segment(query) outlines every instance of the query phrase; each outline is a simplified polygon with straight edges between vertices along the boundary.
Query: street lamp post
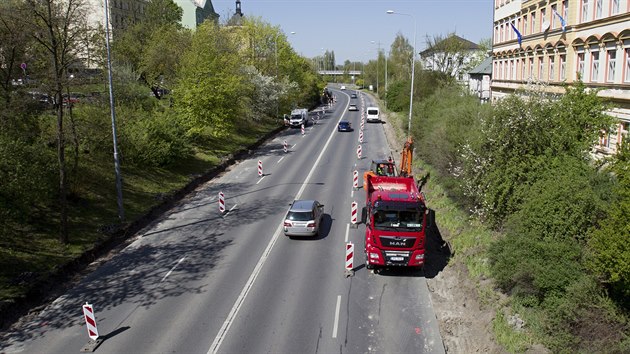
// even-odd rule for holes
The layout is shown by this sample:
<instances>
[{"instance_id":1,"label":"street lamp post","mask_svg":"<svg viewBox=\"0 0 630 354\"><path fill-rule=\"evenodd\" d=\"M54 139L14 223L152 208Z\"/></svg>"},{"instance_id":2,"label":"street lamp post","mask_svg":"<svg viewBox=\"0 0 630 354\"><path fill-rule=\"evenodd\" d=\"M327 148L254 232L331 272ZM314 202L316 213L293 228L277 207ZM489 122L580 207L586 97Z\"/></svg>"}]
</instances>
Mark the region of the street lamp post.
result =
<instances>
[{"instance_id":1,"label":"street lamp post","mask_svg":"<svg viewBox=\"0 0 630 354\"><path fill-rule=\"evenodd\" d=\"M107 62L110 105L112 127L113 147L114 162L116 181L118 212L119 219L121 222L125 220L122 191L122 182L121 171L118 153L117 142L117 137L116 120L114 100L113 89L112 66L111 58L109 22L109 7L108 0L105 0L104 4L105 10L105 19L106 41Z\"/></svg>"},{"instance_id":2,"label":"street lamp post","mask_svg":"<svg viewBox=\"0 0 630 354\"><path fill-rule=\"evenodd\" d=\"M282 32L277 32L274 39L275 55L275 72L276 82L278 79L278 45L277 41L278 37L281 33ZM279 96L276 102L276 119L279 115ZM292 31L291 34L295 34L297 32Z\"/></svg>"},{"instance_id":3,"label":"street lamp post","mask_svg":"<svg viewBox=\"0 0 630 354\"><path fill-rule=\"evenodd\" d=\"M412 111L413 105L414 77L415 75L415 53L416 41L417 27L416 20L414 16L410 14L394 12L393 10L387 10L386 14L395 14L399 15L408 16L412 18L414 23L414 37L412 49L412 69L411 80L410 101L410 105L408 123L408 136L411 136L410 130L411 126Z\"/></svg>"},{"instance_id":4,"label":"street lamp post","mask_svg":"<svg viewBox=\"0 0 630 354\"><path fill-rule=\"evenodd\" d=\"M376 93L378 96L379 88L379 73L380 55L380 42L371 41L372 44L376 44L378 45L377 54L377 78Z\"/></svg>"},{"instance_id":5,"label":"street lamp post","mask_svg":"<svg viewBox=\"0 0 630 354\"><path fill-rule=\"evenodd\" d=\"M386 93L387 95L388 87L388 63L387 65L388 59L388 53L386 50L385 55L385 87Z\"/></svg>"}]
</instances>

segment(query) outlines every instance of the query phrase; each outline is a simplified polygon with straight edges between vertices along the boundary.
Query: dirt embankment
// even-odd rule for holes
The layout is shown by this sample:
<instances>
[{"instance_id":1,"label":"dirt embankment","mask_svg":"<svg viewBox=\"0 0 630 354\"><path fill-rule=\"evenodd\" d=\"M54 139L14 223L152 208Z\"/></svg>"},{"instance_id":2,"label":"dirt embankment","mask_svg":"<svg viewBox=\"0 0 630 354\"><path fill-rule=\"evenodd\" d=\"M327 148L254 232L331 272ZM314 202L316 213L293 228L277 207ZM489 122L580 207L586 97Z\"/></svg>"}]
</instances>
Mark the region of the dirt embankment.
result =
<instances>
[{"instance_id":1,"label":"dirt embankment","mask_svg":"<svg viewBox=\"0 0 630 354\"><path fill-rule=\"evenodd\" d=\"M483 306L478 296L477 287L474 280L470 279L465 265L452 259L449 264L434 277L426 279L431 295L434 311L438 320L441 334L447 353L502 353L506 352L496 341L492 332L492 321L495 315L494 309L490 306ZM397 127L396 122L388 119L387 114L381 113L384 123L383 125L390 149L394 157L398 155L406 138L405 133ZM448 241L450 236L449 230L440 229L443 238Z\"/></svg>"}]
</instances>

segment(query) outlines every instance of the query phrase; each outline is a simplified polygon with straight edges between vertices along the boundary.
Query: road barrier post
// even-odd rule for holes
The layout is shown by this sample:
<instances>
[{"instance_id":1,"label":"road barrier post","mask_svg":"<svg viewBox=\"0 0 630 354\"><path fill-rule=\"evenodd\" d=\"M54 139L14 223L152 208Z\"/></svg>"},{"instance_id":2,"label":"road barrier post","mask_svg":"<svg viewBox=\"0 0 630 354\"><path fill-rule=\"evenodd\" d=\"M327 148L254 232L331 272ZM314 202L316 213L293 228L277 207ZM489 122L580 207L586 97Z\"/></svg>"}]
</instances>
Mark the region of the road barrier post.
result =
<instances>
[{"instance_id":1,"label":"road barrier post","mask_svg":"<svg viewBox=\"0 0 630 354\"><path fill-rule=\"evenodd\" d=\"M258 176L261 177L263 176L263 165L261 160L258 160Z\"/></svg>"},{"instance_id":2,"label":"road barrier post","mask_svg":"<svg viewBox=\"0 0 630 354\"><path fill-rule=\"evenodd\" d=\"M225 201L224 194L221 190L219 193L219 210L221 214L225 213Z\"/></svg>"},{"instance_id":3,"label":"road barrier post","mask_svg":"<svg viewBox=\"0 0 630 354\"><path fill-rule=\"evenodd\" d=\"M103 340L99 338L95 315L92 305L91 305L86 302L82 307L85 321L87 327L88 335L90 339L86 345L80 350L83 352L92 352L101 344Z\"/></svg>"},{"instance_id":4,"label":"road barrier post","mask_svg":"<svg viewBox=\"0 0 630 354\"><path fill-rule=\"evenodd\" d=\"M286 140L285 139L283 143L284 153L287 153L288 151L288 144Z\"/></svg>"},{"instance_id":5,"label":"road barrier post","mask_svg":"<svg viewBox=\"0 0 630 354\"><path fill-rule=\"evenodd\" d=\"M355 170L353 172L353 186L354 190L357 190L358 188L358 172L359 171Z\"/></svg>"},{"instance_id":6,"label":"road barrier post","mask_svg":"<svg viewBox=\"0 0 630 354\"><path fill-rule=\"evenodd\" d=\"M353 276L354 274L353 260L354 252L354 244L350 242L346 242L345 263L345 275L346 277Z\"/></svg>"},{"instance_id":7,"label":"road barrier post","mask_svg":"<svg viewBox=\"0 0 630 354\"><path fill-rule=\"evenodd\" d=\"M362 152L362 148L360 144L359 144L357 148L357 159L360 160L361 160Z\"/></svg>"},{"instance_id":8,"label":"road barrier post","mask_svg":"<svg viewBox=\"0 0 630 354\"><path fill-rule=\"evenodd\" d=\"M356 201L353 201L351 204L351 226L352 228L356 228L358 227L357 220L358 209L358 205Z\"/></svg>"}]
</instances>

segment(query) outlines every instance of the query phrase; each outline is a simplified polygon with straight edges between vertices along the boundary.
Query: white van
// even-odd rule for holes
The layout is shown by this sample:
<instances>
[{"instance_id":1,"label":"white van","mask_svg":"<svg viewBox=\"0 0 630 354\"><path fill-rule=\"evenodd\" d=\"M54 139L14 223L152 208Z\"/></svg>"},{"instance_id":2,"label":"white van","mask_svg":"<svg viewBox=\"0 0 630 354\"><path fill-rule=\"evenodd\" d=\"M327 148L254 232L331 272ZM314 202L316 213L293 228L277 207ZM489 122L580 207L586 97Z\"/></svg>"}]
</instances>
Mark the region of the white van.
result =
<instances>
[{"instance_id":1,"label":"white van","mask_svg":"<svg viewBox=\"0 0 630 354\"><path fill-rule=\"evenodd\" d=\"M302 109L296 109L292 110L289 120L289 125L292 127L301 127L302 123L304 126L308 125L308 110L304 108L300 108Z\"/></svg>"},{"instance_id":2,"label":"white van","mask_svg":"<svg viewBox=\"0 0 630 354\"><path fill-rule=\"evenodd\" d=\"M366 118L367 122L380 122L379 108L377 107L367 107L366 112Z\"/></svg>"}]
</instances>

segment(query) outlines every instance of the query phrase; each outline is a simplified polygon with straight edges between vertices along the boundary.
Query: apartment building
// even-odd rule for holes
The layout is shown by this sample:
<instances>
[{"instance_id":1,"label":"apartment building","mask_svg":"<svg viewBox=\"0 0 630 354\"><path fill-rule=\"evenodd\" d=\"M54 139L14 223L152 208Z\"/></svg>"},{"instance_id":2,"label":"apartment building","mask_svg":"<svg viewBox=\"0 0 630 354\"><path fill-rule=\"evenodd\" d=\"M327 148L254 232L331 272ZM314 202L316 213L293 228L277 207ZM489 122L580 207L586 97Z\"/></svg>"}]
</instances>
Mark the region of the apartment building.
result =
<instances>
[{"instance_id":1,"label":"apartment building","mask_svg":"<svg viewBox=\"0 0 630 354\"><path fill-rule=\"evenodd\" d=\"M139 21L143 18L145 9L149 0L108 0L109 8L109 19L113 34L124 29ZM104 18L105 0L87 0L91 10L88 15L88 23L92 26L97 27L101 27L104 22Z\"/></svg>"},{"instance_id":2,"label":"apartment building","mask_svg":"<svg viewBox=\"0 0 630 354\"><path fill-rule=\"evenodd\" d=\"M589 87L599 89L599 95L608 99L616 107L609 113L620 120L614 133L603 133L596 149L601 154L615 153L617 144L627 135L630 127L630 0L495 0L494 10L492 99L496 100L530 85L536 85L549 92L563 93L562 83L574 83L579 77Z\"/></svg>"}]
</instances>

